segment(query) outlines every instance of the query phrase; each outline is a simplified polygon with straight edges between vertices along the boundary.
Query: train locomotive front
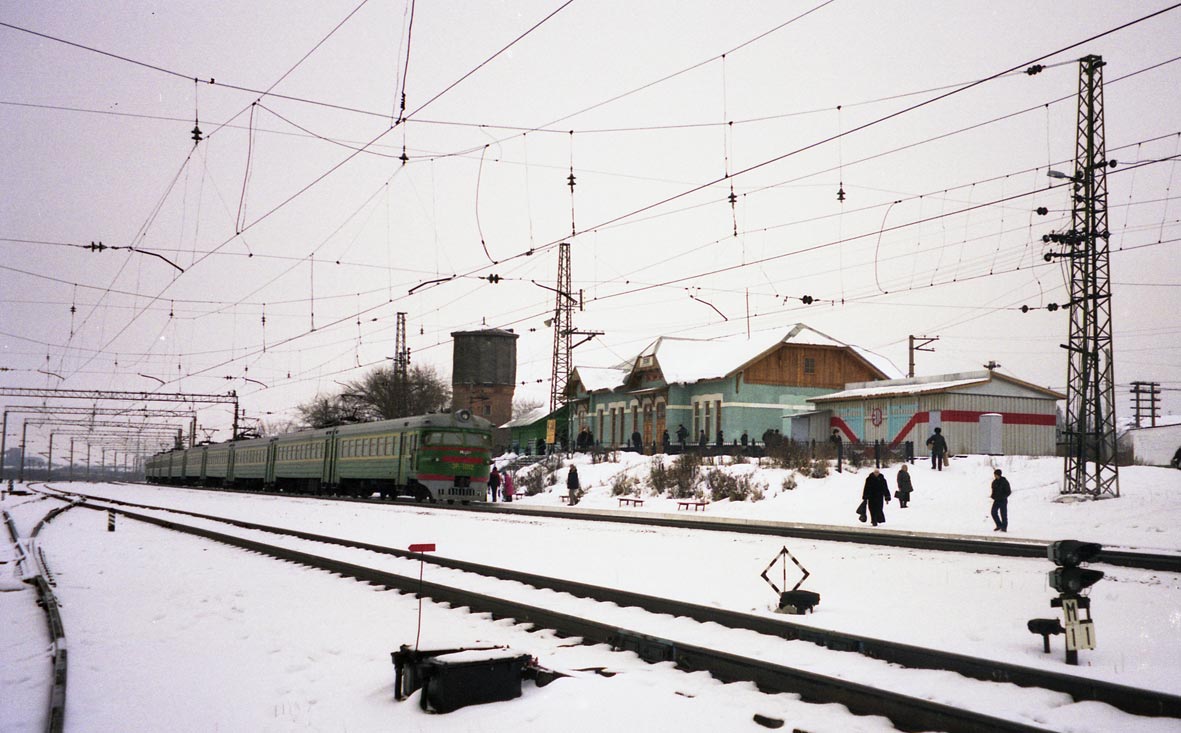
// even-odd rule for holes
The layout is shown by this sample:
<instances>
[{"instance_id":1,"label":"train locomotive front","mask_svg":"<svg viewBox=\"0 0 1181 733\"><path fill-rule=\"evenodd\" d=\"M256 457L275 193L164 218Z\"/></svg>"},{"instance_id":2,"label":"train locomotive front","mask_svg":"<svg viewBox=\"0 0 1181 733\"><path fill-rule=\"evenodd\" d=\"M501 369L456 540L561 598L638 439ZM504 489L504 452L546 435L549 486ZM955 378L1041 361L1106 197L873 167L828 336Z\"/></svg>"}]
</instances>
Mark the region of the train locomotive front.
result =
<instances>
[{"instance_id":1,"label":"train locomotive front","mask_svg":"<svg viewBox=\"0 0 1181 733\"><path fill-rule=\"evenodd\" d=\"M418 448L413 479L419 498L423 498L423 492L436 501L457 502L479 502L487 500L487 485L491 460L491 423L464 410L449 414L431 415L421 418L423 424L419 426Z\"/></svg>"}]
</instances>

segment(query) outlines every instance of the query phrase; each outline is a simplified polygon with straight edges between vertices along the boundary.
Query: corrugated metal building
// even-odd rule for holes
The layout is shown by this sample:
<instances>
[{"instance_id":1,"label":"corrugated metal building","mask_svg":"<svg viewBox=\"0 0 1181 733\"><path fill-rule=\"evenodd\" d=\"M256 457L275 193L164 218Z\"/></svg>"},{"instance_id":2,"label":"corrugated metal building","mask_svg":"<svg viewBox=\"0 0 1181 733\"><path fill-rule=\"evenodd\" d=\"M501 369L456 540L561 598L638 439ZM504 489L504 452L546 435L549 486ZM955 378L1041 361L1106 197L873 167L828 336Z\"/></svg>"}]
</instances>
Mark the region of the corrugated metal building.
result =
<instances>
[{"instance_id":1,"label":"corrugated metal building","mask_svg":"<svg viewBox=\"0 0 1181 733\"><path fill-rule=\"evenodd\" d=\"M1056 402L1066 397L1062 394L990 370L915 378L847 384L844 391L808 399L820 410L810 421L810 437L821 440L835 427L846 440L864 442L883 441L893 447L913 440L916 454L926 455L925 440L940 426L952 453L1000 453L1012 455L1054 455L1056 451ZM981 429L982 419L985 424L1000 422L1000 446L990 443L988 427Z\"/></svg>"}]
</instances>

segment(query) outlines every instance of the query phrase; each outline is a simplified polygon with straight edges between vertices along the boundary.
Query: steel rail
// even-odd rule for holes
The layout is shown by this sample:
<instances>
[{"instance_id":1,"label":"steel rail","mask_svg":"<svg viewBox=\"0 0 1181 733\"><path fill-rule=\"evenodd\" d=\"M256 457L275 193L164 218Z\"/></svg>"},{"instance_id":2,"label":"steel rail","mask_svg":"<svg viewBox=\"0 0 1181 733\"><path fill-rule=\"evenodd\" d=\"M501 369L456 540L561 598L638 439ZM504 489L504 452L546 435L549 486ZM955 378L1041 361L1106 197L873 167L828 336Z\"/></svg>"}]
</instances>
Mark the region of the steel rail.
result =
<instances>
[{"instance_id":1,"label":"steel rail","mask_svg":"<svg viewBox=\"0 0 1181 733\"><path fill-rule=\"evenodd\" d=\"M1078 700L1091 700L1106 703L1131 714L1181 718L1181 697L1083 677L824 629L780 619L754 615L622 590L438 556L427 556L385 546L183 510L98 497L87 497L118 505L166 511L248 529L421 561L437 566L566 593L574 596L640 608L652 613L689 617L700 622L711 622L731 628L744 629L785 639L807 641L835 651L847 651L912 668L948 670L970 678L1059 691Z\"/></svg>"},{"instance_id":2,"label":"steel rail","mask_svg":"<svg viewBox=\"0 0 1181 733\"><path fill-rule=\"evenodd\" d=\"M750 681L764 691L794 693L807 702L842 704L856 715L883 715L903 731L941 730L950 733L1047 733L1046 729L828 676L654 636L526 604L333 559L120 509L122 515L133 519L369 583L483 613L551 629L563 635L582 638L584 642L609 644L616 649L635 652L647 662L672 662L685 671L706 671L725 682ZM104 511L109 508L82 503L83 507Z\"/></svg>"},{"instance_id":3,"label":"steel rail","mask_svg":"<svg viewBox=\"0 0 1181 733\"><path fill-rule=\"evenodd\" d=\"M33 586L37 594L37 603L44 611L51 642L52 684L50 690L45 730L51 733L62 733L64 728L68 653L64 628L57 601L48 578L50 574L41 553L32 553L33 561L36 566L36 575L25 578L25 582ZM3 518L18 554L17 564L23 575L28 575L27 563L30 556L25 552L15 525L8 511L4 509ZM42 526L54 516L69 507L61 507L50 513L37 526L31 536L35 538Z\"/></svg>"},{"instance_id":4,"label":"steel rail","mask_svg":"<svg viewBox=\"0 0 1181 733\"><path fill-rule=\"evenodd\" d=\"M995 539L983 539L966 536L876 529L872 531L834 526L760 520L723 518L680 517L664 514L642 514L602 510L525 507L510 507L503 503L481 503L467 505L431 504L433 508L455 511L505 513L526 516L679 528L869 545L1011 557L1045 559L1050 541ZM1155 571L1181 573L1181 553L1165 554L1103 548L1095 562L1116 566ZM255 495L262 493L275 495L390 505L390 500L281 492L264 492L218 487L146 484L150 486Z\"/></svg>"}]
</instances>

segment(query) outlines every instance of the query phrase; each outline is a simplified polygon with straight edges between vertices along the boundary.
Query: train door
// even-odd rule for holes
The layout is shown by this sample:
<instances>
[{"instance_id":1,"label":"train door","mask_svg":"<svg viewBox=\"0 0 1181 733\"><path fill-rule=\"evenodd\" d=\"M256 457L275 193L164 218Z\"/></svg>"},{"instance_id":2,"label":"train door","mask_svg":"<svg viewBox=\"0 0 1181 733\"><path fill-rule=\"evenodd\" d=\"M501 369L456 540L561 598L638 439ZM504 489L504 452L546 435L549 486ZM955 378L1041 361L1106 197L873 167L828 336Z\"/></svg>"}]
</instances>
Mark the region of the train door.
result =
<instances>
[{"instance_id":1,"label":"train door","mask_svg":"<svg viewBox=\"0 0 1181 733\"><path fill-rule=\"evenodd\" d=\"M322 493L331 482L333 466L333 454L332 449L334 442L333 438L335 431L325 436L319 443L321 454L321 465L320 490Z\"/></svg>"},{"instance_id":2,"label":"train door","mask_svg":"<svg viewBox=\"0 0 1181 733\"><path fill-rule=\"evenodd\" d=\"M391 451L394 461L393 481L396 488L405 487L407 471L404 460L403 451L406 434L404 433L394 432L391 438L393 442Z\"/></svg>"},{"instance_id":3,"label":"train door","mask_svg":"<svg viewBox=\"0 0 1181 733\"><path fill-rule=\"evenodd\" d=\"M340 440L338 431L334 430L329 434L325 448L324 469L326 493L333 494L339 485L339 452Z\"/></svg>"},{"instance_id":4,"label":"train door","mask_svg":"<svg viewBox=\"0 0 1181 733\"><path fill-rule=\"evenodd\" d=\"M264 486L271 487L275 485L276 461L277 450L276 443L277 437L272 439L266 444L265 453Z\"/></svg>"}]
</instances>

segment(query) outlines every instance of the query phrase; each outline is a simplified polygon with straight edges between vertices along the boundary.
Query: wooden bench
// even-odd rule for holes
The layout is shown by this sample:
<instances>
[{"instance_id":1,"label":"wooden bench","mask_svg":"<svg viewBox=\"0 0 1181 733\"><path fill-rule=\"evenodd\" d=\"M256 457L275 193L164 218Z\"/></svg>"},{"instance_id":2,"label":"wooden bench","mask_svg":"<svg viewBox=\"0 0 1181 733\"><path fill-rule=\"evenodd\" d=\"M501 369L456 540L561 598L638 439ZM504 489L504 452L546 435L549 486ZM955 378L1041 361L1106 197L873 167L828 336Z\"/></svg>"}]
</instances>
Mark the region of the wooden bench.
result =
<instances>
[{"instance_id":1,"label":"wooden bench","mask_svg":"<svg viewBox=\"0 0 1181 733\"><path fill-rule=\"evenodd\" d=\"M644 499L637 497L624 497L622 496L618 498L620 508L621 507L626 506L631 506L636 507L644 505Z\"/></svg>"},{"instance_id":2,"label":"wooden bench","mask_svg":"<svg viewBox=\"0 0 1181 733\"><path fill-rule=\"evenodd\" d=\"M678 501L678 510L691 508L695 511L699 510L704 511L709 502L704 501L693 500L688 500L684 501Z\"/></svg>"}]
</instances>

